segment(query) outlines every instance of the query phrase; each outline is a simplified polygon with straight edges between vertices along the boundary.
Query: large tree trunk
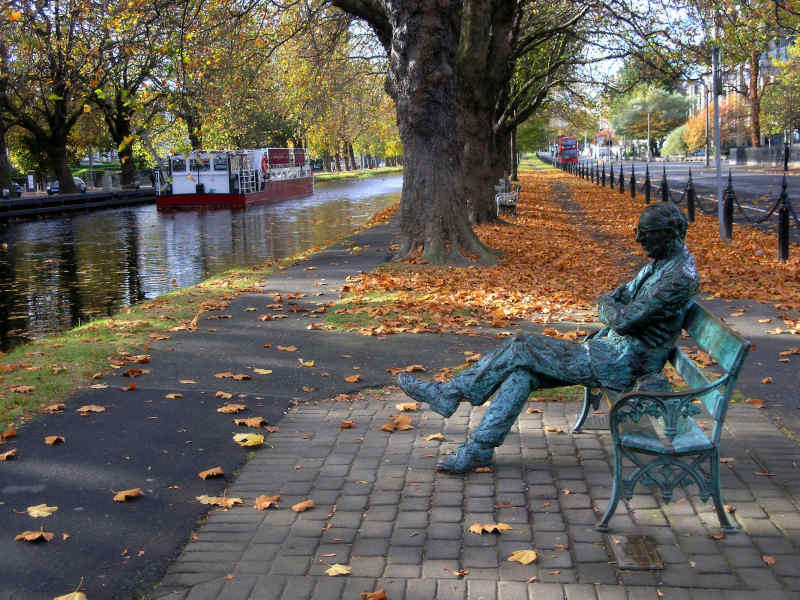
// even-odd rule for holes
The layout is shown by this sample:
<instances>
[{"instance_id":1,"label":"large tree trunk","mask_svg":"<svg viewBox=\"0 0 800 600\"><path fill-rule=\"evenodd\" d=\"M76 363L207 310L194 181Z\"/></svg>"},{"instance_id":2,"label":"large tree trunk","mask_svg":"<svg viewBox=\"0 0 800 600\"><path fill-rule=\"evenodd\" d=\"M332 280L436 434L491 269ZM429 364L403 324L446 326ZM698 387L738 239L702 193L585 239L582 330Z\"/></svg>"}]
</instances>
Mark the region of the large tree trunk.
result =
<instances>
[{"instance_id":1,"label":"large tree trunk","mask_svg":"<svg viewBox=\"0 0 800 600\"><path fill-rule=\"evenodd\" d=\"M352 143L348 141L346 144L347 150L350 160L351 165L354 170L358 168L358 164L357 164Z\"/></svg>"},{"instance_id":2,"label":"large tree trunk","mask_svg":"<svg viewBox=\"0 0 800 600\"><path fill-rule=\"evenodd\" d=\"M115 121L115 126L112 132L114 141L117 145L119 149L118 153L121 165L121 184L128 187L134 183L135 175L135 167L133 153L133 145L131 131L131 124L129 115L118 112Z\"/></svg>"},{"instance_id":3,"label":"large tree trunk","mask_svg":"<svg viewBox=\"0 0 800 600\"><path fill-rule=\"evenodd\" d=\"M507 91L511 50L510 40L515 6L515 1L470 0L464 3L456 60L456 97L459 103L459 124L463 141L462 170L464 181L463 194L468 206L471 220L477 224L495 221L497 217L494 199L494 185L506 174L507 166L496 162L494 156L503 144L504 133L495 131L496 111Z\"/></svg>"},{"instance_id":4,"label":"large tree trunk","mask_svg":"<svg viewBox=\"0 0 800 600\"><path fill-rule=\"evenodd\" d=\"M461 249L486 261L494 260L494 254L476 238L468 219L467 204L482 208L481 220L490 217L486 208L491 201L492 186L486 154L494 120L495 99L507 86L510 64L511 25L517 3L500 0L332 0L333 4L369 22L391 60L386 89L396 102L398 126L404 149L404 179L402 196L401 223L404 239L403 253L408 254L421 246L423 258L436 263L461 258ZM472 130L481 129L480 140L471 139ZM474 176L481 181L466 181Z\"/></svg>"},{"instance_id":5,"label":"large tree trunk","mask_svg":"<svg viewBox=\"0 0 800 600\"><path fill-rule=\"evenodd\" d=\"M759 73L761 52L757 51L752 51L749 60L749 82L747 98L750 110L750 138L752 147L759 147L761 144L760 129L760 104L761 96L759 82Z\"/></svg>"},{"instance_id":6,"label":"large tree trunk","mask_svg":"<svg viewBox=\"0 0 800 600\"><path fill-rule=\"evenodd\" d=\"M189 140L193 151L202 150L202 135L200 129L201 125L199 119L189 114L183 114L182 117L186 123Z\"/></svg>"},{"instance_id":7,"label":"large tree trunk","mask_svg":"<svg viewBox=\"0 0 800 600\"><path fill-rule=\"evenodd\" d=\"M6 136L7 126L0 114L0 189L7 189L12 190L11 169L11 165L7 155L7 149Z\"/></svg>"},{"instance_id":8,"label":"large tree trunk","mask_svg":"<svg viewBox=\"0 0 800 600\"><path fill-rule=\"evenodd\" d=\"M59 182L59 193L73 193L77 191L67 159L66 142L61 143L57 140L50 140L45 147L50 163L51 168L53 169Z\"/></svg>"},{"instance_id":9,"label":"large tree trunk","mask_svg":"<svg viewBox=\"0 0 800 600\"><path fill-rule=\"evenodd\" d=\"M516 129L516 125L510 132L509 138L510 136L511 170L511 179L514 181L518 181L518 155L516 139L517 127Z\"/></svg>"},{"instance_id":10,"label":"large tree trunk","mask_svg":"<svg viewBox=\"0 0 800 600\"><path fill-rule=\"evenodd\" d=\"M461 194L465 201L465 207L471 222L477 224L492 222L497 218L493 200L494 186L497 180L489 153L493 145L491 126L493 112L485 107L472 106L468 107L462 104L459 122L461 127L460 134L464 142L461 158L462 182Z\"/></svg>"},{"instance_id":11,"label":"large tree trunk","mask_svg":"<svg viewBox=\"0 0 800 600\"><path fill-rule=\"evenodd\" d=\"M464 145L459 133L457 100L455 92L454 63L458 43L459 3L453 0L419 0L393 3L389 17L393 32L388 87L396 102L399 130L405 152L401 218L401 228L405 238L403 252L407 254L422 246L422 257L434 263L461 259L461 248L489 262L494 256L477 238L469 225L463 192L461 158Z\"/></svg>"}]
</instances>

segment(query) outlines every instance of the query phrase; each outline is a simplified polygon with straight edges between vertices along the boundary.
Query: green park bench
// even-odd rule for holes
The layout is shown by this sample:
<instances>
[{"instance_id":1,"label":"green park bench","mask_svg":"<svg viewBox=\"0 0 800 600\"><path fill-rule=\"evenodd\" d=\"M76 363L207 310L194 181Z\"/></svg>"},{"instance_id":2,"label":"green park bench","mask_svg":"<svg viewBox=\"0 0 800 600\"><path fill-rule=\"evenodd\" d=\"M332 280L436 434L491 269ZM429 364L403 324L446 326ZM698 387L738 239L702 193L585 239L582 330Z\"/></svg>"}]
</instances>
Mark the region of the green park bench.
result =
<instances>
[{"instance_id":1,"label":"green park bench","mask_svg":"<svg viewBox=\"0 0 800 600\"><path fill-rule=\"evenodd\" d=\"M592 408L598 411L600 399L605 395L611 404L609 423L613 444L614 464L612 495L604 515L596 529L605 532L621 497L631 500L637 483L660 489L663 499L669 503L675 488L697 484L702 502L712 497L723 533L737 533L737 528L731 522L725 510L720 488L720 440L729 403L738 374L750 347L749 343L694 301L687 312L683 327L700 350L711 356L723 372L721 376L711 375L713 382L683 350L676 346L670 354L669 362L690 389L683 391L673 391L664 375L651 376L639 381L633 390L622 392L604 389L597 391L586 389L582 411L578 415L573 431L579 432ZM709 436L693 417L702 413L704 408L714 422ZM633 464L626 477L623 457Z\"/></svg>"}]
</instances>

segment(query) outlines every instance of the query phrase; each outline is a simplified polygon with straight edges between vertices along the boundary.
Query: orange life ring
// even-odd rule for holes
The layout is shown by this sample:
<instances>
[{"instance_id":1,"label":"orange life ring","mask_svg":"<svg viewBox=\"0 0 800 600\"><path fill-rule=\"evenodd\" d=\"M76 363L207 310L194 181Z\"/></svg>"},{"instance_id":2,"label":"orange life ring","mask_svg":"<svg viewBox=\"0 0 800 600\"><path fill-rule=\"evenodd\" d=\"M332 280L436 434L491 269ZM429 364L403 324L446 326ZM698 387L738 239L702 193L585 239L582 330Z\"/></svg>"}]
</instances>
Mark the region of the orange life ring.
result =
<instances>
[{"instance_id":1,"label":"orange life ring","mask_svg":"<svg viewBox=\"0 0 800 600\"><path fill-rule=\"evenodd\" d=\"M261 159L261 169L263 173L267 173L269 169L267 156L264 154Z\"/></svg>"}]
</instances>

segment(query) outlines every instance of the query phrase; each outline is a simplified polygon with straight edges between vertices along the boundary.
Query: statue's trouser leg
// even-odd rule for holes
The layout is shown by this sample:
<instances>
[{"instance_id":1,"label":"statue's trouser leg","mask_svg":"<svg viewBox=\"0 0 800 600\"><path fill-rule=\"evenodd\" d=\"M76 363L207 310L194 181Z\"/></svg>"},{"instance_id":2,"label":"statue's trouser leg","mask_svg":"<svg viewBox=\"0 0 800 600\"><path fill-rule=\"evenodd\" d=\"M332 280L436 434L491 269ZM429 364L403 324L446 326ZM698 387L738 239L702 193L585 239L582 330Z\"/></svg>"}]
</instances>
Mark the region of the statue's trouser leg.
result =
<instances>
[{"instance_id":1,"label":"statue's trouser leg","mask_svg":"<svg viewBox=\"0 0 800 600\"><path fill-rule=\"evenodd\" d=\"M535 387L551 387L555 385L565 385L561 381L579 382L584 376L584 371L588 373L588 361L581 360L583 351L580 345L568 341L541 336L516 335L509 339L470 368L457 375L446 384L447 389L455 389L472 404L478 406L482 404L515 372L521 369L525 370L536 379ZM587 368L579 368L583 362L587 363Z\"/></svg>"},{"instance_id":2,"label":"statue's trouser leg","mask_svg":"<svg viewBox=\"0 0 800 600\"><path fill-rule=\"evenodd\" d=\"M500 386L503 382L512 372L520 367L518 363L520 352L519 346L522 342L521 336L514 336L503 343L496 349L486 355L473 366L457 375L446 384L447 388L456 390L473 405L478 406L484 403Z\"/></svg>"},{"instance_id":3,"label":"statue's trouser leg","mask_svg":"<svg viewBox=\"0 0 800 600\"><path fill-rule=\"evenodd\" d=\"M470 436L471 441L496 447L501 445L525 405L532 390L537 388L537 378L527 370L521 368L512 372L502 383L478 426Z\"/></svg>"}]
</instances>

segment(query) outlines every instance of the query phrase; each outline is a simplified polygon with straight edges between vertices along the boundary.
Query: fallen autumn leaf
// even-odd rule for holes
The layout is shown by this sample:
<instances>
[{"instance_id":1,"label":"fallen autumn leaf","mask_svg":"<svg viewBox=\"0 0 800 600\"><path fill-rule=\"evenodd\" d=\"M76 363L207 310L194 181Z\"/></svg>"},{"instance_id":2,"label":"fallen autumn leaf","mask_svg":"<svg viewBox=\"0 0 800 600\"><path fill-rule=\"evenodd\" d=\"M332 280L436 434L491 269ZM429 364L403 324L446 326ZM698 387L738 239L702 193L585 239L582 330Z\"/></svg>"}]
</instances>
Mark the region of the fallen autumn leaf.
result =
<instances>
[{"instance_id":1,"label":"fallen autumn leaf","mask_svg":"<svg viewBox=\"0 0 800 600\"><path fill-rule=\"evenodd\" d=\"M133 498L139 497L143 495L141 488L134 488L125 490L115 493L113 500L115 502L126 502Z\"/></svg>"},{"instance_id":2,"label":"fallen autumn leaf","mask_svg":"<svg viewBox=\"0 0 800 600\"><path fill-rule=\"evenodd\" d=\"M240 434L235 434L232 439L241 446L244 447L253 447L260 446L264 444L264 436L259 434L245 433Z\"/></svg>"},{"instance_id":3,"label":"fallen autumn leaf","mask_svg":"<svg viewBox=\"0 0 800 600\"><path fill-rule=\"evenodd\" d=\"M280 500L280 495L270 496L262 495L256 498L254 506L255 510L263 511L269 508L279 508L278 503Z\"/></svg>"},{"instance_id":4,"label":"fallen autumn leaf","mask_svg":"<svg viewBox=\"0 0 800 600\"><path fill-rule=\"evenodd\" d=\"M244 504L243 500L237 497L233 498L223 497L214 497L206 495L196 496L196 500L204 504L217 506L228 509L236 505Z\"/></svg>"},{"instance_id":5,"label":"fallen autumn leaf","mask_svg":"<svg viewBox=\"0 0 800 600\"><path fill-rule=\"evenodd\" d=\"M202 471L197 474L201 479L205 480L212 477L217 477L224 476L224 470L219 466Z\"/></svg>"},{"instance_id":6,"label":"fallen autumn leaf","mask_svg":"<svg viewBox=\"0 0 800 600\"><path fill-rule=\"evenodd\" d=\"M303 512L310 509L315 507L315 503L312 499L308 499L295 504L290 508L295 512Z\"/></svg>"},{"instance_id":7,"label":"fallen autumn leaf","mask_svg":"<svg viewBox=\"0 0 800 600\"><path fill-rule=\"evenodd\" d=\"M26 511L28 515L34 518L43 518L48 517L58 510L58 506L48 506L45 504L38 504L40 505L31 506L27 507Z\"/></svg>"},{"instance_id":8,"label":"fallen autumn leaf","mask_svg":"<svg viewBox=\"0 0 800 600\"><path fill-rule=\"evenodd\" d=\"M527 565L537 560L538 556L537 552L533 550L530 549L526 550L518 550L513 552L508 558L508 562L518 562L524 565Z\"/></svg>"},{"instance_id":9,"label":"fallen autumn leaf","mask_svg":"<svg viewBox=\"0 0 800 600\"><path fill-rule=\"evenodd\" d=\"M336 563L329 567L325 572L328 576L340 576L349 575L352 570L352 566L343 565Z\"/></svg>"}]
</instances>

